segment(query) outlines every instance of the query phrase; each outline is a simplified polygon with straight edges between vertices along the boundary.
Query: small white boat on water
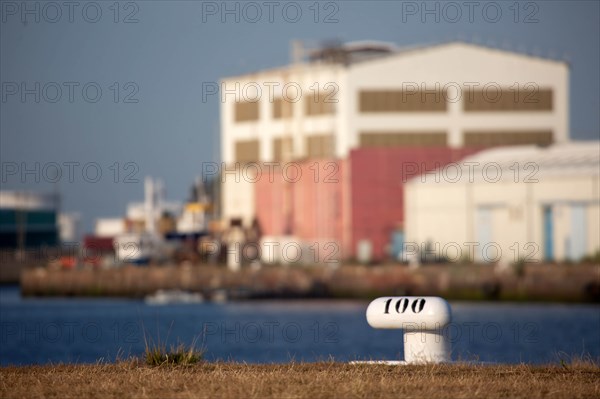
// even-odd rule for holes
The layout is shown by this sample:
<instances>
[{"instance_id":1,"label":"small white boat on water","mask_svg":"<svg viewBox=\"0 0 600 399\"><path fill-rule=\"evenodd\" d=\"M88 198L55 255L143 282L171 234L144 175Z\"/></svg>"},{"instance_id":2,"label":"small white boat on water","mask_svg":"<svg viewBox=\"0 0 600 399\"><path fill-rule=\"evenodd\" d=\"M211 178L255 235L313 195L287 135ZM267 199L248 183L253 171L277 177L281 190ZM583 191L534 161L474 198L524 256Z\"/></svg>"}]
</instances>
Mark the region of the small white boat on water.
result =
<instances>
[{"instance_id":1,"label":"small white boat on water","mask_svg":"<svg viewBox=\"0 0 600 399\"><path fill-rule=\"evenodd\" d=\"M115 254L117 259L120 263L141 264L148 264L151 260L159 258L165 248L165 243L162 238L155 234L143 232L145 233L126 233L116 236L114 242Z\"/></svg>"},{"instance_id":2,"label":"small white boat on water","mask_svg":"<svg viewBox=\"0 0 600 399\"><path fill-rule=\"evenodd\" d=\"M158 290L153 294L145 297L145 303L152 305L182 304L199 303L204 302L204 297L199 293L188 292L180 290Z\"/></svg>"}]
</instances>

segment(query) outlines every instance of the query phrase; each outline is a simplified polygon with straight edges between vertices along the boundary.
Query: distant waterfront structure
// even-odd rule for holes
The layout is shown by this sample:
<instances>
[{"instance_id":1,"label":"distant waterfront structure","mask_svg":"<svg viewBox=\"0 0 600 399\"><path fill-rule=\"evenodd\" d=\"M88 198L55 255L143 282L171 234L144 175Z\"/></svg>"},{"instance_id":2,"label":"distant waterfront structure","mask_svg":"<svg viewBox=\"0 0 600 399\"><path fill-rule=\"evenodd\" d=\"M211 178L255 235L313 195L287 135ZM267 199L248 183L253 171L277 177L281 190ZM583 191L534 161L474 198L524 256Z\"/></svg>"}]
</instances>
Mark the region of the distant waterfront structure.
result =
<instances>
[{"instance_id":1,"label":"distant waterfront structure","mask_svg":"<svg viewBox=\"0 0 600 399\"><path fill-rule=\"evenodd\" d=\"M58 221L60 236L60 241L63 243L72 243L79 242L81 238L80 235L81 233L80 228L81 218L81 214L77 212L61 212L58 216Z\"/></svg>"},{"instance_id":2,"label":"distant waterfront structure","mask_svg":"<svg viewBox=\"0 0 600 399\"><path fill-rule=\"evenodd\" d=\"M0 191L0 249L17 249L38 248L43 246L52 247L60 244L58 220L59 202L59 196L55 194L20 191Z\"/></svg>"},{"instance_id":3,"label":"distant waterfront structure","mask_svg":"<svg viewBox=\"0 0 600 399\"><path fill-rule=\"evenodd\" d=\"M428 171L487 147L528 144L541 146L569 142L569 66L564 62L461 42L400 49L389 43L373 42L357 42L344 45L330 45L310 51L294 46L294 62L290 65L223 79L221 83L221 157L226 169L222 173L222 215L226 222L239 219L248 227L256 217L269 238L283 243L295 239L301 247L334 243L340 258L356 257L358 244L370 241L374 260L394 253L393 247L404 239L403 178L401 171L395 177L383 161L394 151L406 150L421 155L411 157L409 162L420 164L434 160L438 164L426 166ZM362 166L368 167L374 175L360 177ZM374 199L356 200L366 192ZM302 180L295 180L294 173L302 176Z\"/></svg>"},{"instance_id":4,"label":"distant waterfront structure","mask_svg":"<svg viewBox=\"0 0 600 399\"><path fill-rule=\"evenodd\" d=\"M101 259L105 259L104 264L108 265L112 262L123 263L136 263L145 264L157 259L165 259L171 249L167 241L175 246L185 241L195 242L201 237L207 235L208 224L211 220L209 213L211 206L210 198L205 194L201 179L197 179L192 188L192 195L184 205L178 201L167 201L164 183L159 179L147 177L144 183L144 201L129 203L124 217L100 218L96 220L94 233L86 236L84 241L86 249L95 255L91 258L96 264Z\"/></svg>"},{"instance_id":5,"label":"distant waterfront structure","mask_svg":"<svg viewBox=\"0 0 600 399\"><path fill-rule=\"evenodd\" d=\"M592 256L600 251L600 141L556 144L546 148L531 146L504 147L486 150L466 158L459 162L409 180L406 185L406 239L408 252L424 251L427 244L431 256L456 261L466 258L479 262L557 261L579 261L586 256Z\"/></svg>"}]
</instances>

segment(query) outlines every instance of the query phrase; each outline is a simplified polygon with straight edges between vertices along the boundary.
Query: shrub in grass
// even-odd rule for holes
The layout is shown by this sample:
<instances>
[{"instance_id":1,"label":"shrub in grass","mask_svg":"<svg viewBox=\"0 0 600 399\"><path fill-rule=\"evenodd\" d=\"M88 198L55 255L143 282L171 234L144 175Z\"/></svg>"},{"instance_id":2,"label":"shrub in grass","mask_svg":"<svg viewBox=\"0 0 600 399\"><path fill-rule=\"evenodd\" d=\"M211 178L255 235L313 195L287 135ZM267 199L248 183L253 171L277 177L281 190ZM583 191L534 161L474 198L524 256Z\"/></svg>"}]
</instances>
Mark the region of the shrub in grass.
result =
<instances>
[{"instance_id":1,"label":"shrub in grass","mask_svg":"<svg viewBox=\"0 0 600 399\"><path fill-rule=\"evenodd\" d=\"M151 366L170 365L190 365L198 363L202 360L203 355L203 351L197 350L193 344L188 348L182 344L175 346L171 346L168 351L165 345L153 346L154 347L146 346L145 357L146 364Z\"/></svg>"},{"instance_id":2,"label":"shrub in grass","mask_svg":"<svg viewBox=\"0 0 600 399\"><path fill-rule=\"evenodd\" d=\"M166 343L161 342L160 335L160 330L158 330L158 339L156 344L151 336L147 336L143 321L142 323L142 329L144 333L145 352L144 359L146 364L151 366L172 365L191 365L199 363L202 359L204 354L204 349L196 349L197 341L199 337L197 336L193 339L191 344L187 346L179 342L176 346L171 345L167 351ZM168 338L173 324L172 322L165 342L168 342Z\"/></svg>"}]
</instances>

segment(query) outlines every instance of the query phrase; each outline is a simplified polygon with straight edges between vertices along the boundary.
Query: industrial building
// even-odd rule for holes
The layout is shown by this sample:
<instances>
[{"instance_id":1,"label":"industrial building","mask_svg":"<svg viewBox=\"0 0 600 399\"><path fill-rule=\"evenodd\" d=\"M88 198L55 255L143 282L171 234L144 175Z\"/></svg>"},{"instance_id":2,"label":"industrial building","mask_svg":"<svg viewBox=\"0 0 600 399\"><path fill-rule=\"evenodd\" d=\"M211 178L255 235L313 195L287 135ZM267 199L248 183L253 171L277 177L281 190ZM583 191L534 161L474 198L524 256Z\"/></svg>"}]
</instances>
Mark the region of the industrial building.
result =
<instances>
[{"instance_id":1,"label":"industrial building","mask_svg":"<svg viewBox=\"0 0 600 399\"><path fill-rule=\"evenodd\" d=\"M401 243L404 219L402 193L403 176L400 170L407 161L412 165L435 163L424 169L429 170L491 146L532 144L544 146L568 141L569 109L569 68L565 62L459 42L403 49L380 42L358 42L308 51L295 49L296 57L292 65L225 79L221 82L221 155L226 173L222 173L222 216L226 221L237 220L249 227L257 218L266 236L294 238L308 245L312 242L336 242L341 258L355 257L360 243L376 259L393 253L394 231L398 231ZM272 177L287 172L291 163L294 169L301 170L304 181ZM328 175L337 181L324 182Z\"/></svg>"},{"instance_id":2,"label":"industrial building","mask_svg":"<svg viewBox=\"0 0 600 399\"><path fill-rule=\"evenodd\" d=\"M503 147L483 151L431 173L411 178L405 186L406 214L406 253L413 255L418 251L428 251L440 259L455 261L466 258L481 262L501 262L506 264L522 260L533 261L576 261L600 251L600 145L600 141L557 144L544 149L534 146Z\"/></svg>"},{"instance_id":3,"label":"industrial building","mask_svg":"<svg viewBox=\"0 0 600 399\"><path fill-rule=\"evenodd\" d=\"M59 199L58 195L52 194L18 191L0 191L0 249L20 249L45 247L53 247L60 244L58 219Z\"/></svg>"},{"instance_id":4,"label":"industrial building","mask_svg":"<svg viewBox=\"0 0 600 399\"><path fill-rule=\"evenodd\" d=\"M346 160L320 161L322 178L315 179L314 162L298 162L301 177L296 181L285 180L282 170L276 170L272 182L265 176L256 182L256 214L263 231L272 242L279 238L292 236L305 245L305 251L309 253L307 261L315 258L319 259L359 257L358 246L369 248L364 256L371 259L384 259L389 255L396 257L400 252L403 240L404 200L404 182L418 174L457 161L474 152L479 148L420 147L414 148L406 147L353 149Z\"/></svg>"}]
</instances>

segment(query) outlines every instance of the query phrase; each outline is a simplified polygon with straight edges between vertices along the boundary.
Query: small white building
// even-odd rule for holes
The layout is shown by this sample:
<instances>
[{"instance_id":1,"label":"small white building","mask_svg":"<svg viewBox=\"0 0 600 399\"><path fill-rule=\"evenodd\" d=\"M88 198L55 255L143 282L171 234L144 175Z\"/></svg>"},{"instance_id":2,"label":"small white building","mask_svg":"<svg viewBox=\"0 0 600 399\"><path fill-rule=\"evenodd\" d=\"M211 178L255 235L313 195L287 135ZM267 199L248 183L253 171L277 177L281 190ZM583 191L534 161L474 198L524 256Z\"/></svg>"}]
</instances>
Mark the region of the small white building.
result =
<instances>
[{"instance_id":1,"label":"small white building","mask_svg":"<svg viewBox=\"0 0 600 399\"><path fill-rule=\"evenodd\" d=\"M414 254L416 250L430 251L439 257L455 261L467 257L476 261L509 263L522 259L533 261L552 260L559 261L568 260L577 261L600 250L600 141L558 144L545 148L534 146L501 147L480 152L459 162L409 180L405 186L406 214L406 254Z\"/></svg>"},{"instance_id":2,"label":"small white building","mask_svg":"<svg viewBox=\"0 0 600 399\"><path fill-rule=\"evenodd\" d=\"M58 224L60 241L64 243L71 242L78 242L80 239L80 228L81 214L77 212L72 212L68 213L59 213L57 223Z\"/></svg>"},{"instance_id":3,"label":"small white building","mask_svg":"<svg viewBox=\"0 0 600 399\"><path fill-rule=\"evenodd\" d=\"M353 148L380 146L444 146L451 147L563 143L568 141L569 111L569 68L567 62L548 59L461 42L401 49L385 43L357 42L334 48L326 48L311 52L310 60L303 60L287 66L224 79L220 85L221 119L221 159L229 173L223 174L222 211L225 219L240 218L249 226L255 214L254 177L244 178L243 164L255 162L288 162L297 160L334 158L345 159Z\"/></svg>"},{"instance_id":4,"label":"small white building","mask_svg":"<svg viewBox=\"0 0 600 399\"><path fill-rule=\"evenodd\" d=\"M96 237L107 238L111 238L116 236L120 234L123 234L127 231L125 219L121 218L97 218L95 224L94 234Z\"/></svg>"}]
</instances>

